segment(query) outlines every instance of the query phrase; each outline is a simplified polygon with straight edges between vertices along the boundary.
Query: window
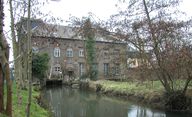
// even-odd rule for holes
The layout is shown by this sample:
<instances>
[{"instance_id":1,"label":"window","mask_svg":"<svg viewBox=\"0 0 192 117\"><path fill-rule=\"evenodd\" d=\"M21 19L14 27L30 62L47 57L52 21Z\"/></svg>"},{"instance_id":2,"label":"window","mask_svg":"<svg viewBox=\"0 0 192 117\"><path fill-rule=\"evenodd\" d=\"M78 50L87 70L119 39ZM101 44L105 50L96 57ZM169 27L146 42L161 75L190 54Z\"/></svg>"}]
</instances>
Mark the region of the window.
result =
<instances>
[{"instance_id":1,"label":"window","mask_svg":"<svg viewBox=\"0 0 192 117\"><path fill-rule=\"evenodd\" d=\"M73 57L73 50L71 48L67 49L67 51L66 56L69 57Z\"/></svg>"},{"instance_id":2,"label":"window","mask_svg":"<svg viewBox=\"0 0 192 117\"><path fill-rule=\"evenodd\" d=\"M109 63L104 63L104 75L107 75L105 76L109 75Z\"/></svg>"},{"instance_id":3,"label":"window","mask_svg":"<svg viewBox=\"0 0 192 117\"><path fill-rule=\"evenodd\" d=\"M62 71L61 70L61 69L59 66L55 66L55 70L53 71L58 72Z\"/></svg>"},{"instance_id":4,"label":"window","mask_svg":"<svg viewBox=\"0 0 192 117\"><path fill-rule=\"evenodd\" d=\"M54 47L54 56L56 57L60 57L60 48L56 47L55 49Z\"/></svg>"},{"instance_id":5,"label":"window","mask_svg":"<svg viewBox=\"0 0 192 117\"><path fill-rule=\"evenodd\" d=\"M79 74L81 77L84 73L84 63L79 63Z\"/></svg>"},{"instance_id":6,"label":"window","mask_svg":"<svg viewBox=\"0 0 192 117\"><path fill-rule=\"evenodd\" d=\"M115 64L115 70L114 68L115 72L114 70L115 74L115 75L119 75L120 73L120 64Z\"/></svg>"},{"instance_id":7,"label":"window","mask_svg":"<svg viewBox=\"0 0 192 117\"><path fill-rule=\"evenodd\" d=\"M60 64L55 64L54 67L54 69L53 69L56 74L60 72L61 72L61 68Z\"/></svg>"},{"instance_id":8,"label":"window","mask_svg":"<svg viewBox=\"0 0 192 117\"><path fill-rule=\"evenodd\" d=\"M84 57L84 51L85 50L81 49L79 51L79 57Z\"/></svg>"}]
</instances>

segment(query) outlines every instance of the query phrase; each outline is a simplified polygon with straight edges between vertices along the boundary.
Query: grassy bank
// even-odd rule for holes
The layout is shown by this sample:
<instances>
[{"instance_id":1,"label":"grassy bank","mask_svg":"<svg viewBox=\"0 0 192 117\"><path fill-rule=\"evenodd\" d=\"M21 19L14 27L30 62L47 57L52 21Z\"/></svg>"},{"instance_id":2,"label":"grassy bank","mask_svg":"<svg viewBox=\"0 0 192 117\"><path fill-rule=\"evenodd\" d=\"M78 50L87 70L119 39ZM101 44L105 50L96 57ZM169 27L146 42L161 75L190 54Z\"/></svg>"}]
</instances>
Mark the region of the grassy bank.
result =
<instances>
[{"instance_id":1,"label":"grassy bank","mask_svg":"<svg viewBox=\"0 0 192 117\"><path fill-rule=\"evenodd\" d=\"M100 88L99 91L105 94L119 96L121 96L127 99L131 99L134 101L145 104L146 106L146 104L155 108L159 108L164 109L164 100L165 100L163 96L164 92L164 89L160 82L161 81L148 81L142 82L142 83L138 81L120 82L110 81L104 80L101 80L97 81L90 81L89 84L92 89L98 90L98 86ZM192 94L190 89L192 88L190 87L188 94Z\"/></svg>"},{"instance_id":2,"label":"grassy bank","mask_svg":"<svg viewBox=\"0 0 192 117\"><path fill-rule=\"evenodd\" d=\"M13 117L25 117L26 115L26 109L28 97L28 90L17 90L17 88L15 84L13 84L13 95L12 93L13 99ZM36 91L33 90L32 95L31 110L31 117L50 117L50 113L48 111L41 107L40 106L37 102L37 99L35 98L39 97L40 93ZM18 91L20 92L19 95L20 98L18 100ZM0 117L4 117L6 116L0 115Z\"/></svg>"}]
</instances>

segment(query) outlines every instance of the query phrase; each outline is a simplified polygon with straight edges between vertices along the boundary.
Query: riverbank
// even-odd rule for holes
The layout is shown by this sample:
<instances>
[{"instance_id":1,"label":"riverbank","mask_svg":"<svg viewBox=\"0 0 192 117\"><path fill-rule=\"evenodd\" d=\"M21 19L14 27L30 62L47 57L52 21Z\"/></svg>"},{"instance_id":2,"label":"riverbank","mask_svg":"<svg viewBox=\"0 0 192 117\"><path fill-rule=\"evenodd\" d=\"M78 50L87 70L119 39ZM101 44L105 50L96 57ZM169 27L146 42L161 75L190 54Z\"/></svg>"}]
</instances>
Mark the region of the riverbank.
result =
<instances>
[{"instance_id":1,"label":"riverbank","mask_svg":"<svg viewBox=\"0 0 192 117\"><path fill-rule=\"evenodd\" d=\"M125 99L131 100L137 103L142 104L146 106L149 106L153 108L165 110L165 100L163 94L164 96L164 89L160 83L159 81L154 81L138 82L133 81L123 82L119 82L103 80L99 80L97 81L89 81L89 87L90 89L100 93L109 95L113 96L117 96L121 97ZM192 97L192 92L191 87L187 94L188 96Z\"/></svg>"},{"instance_id":2,"label":"riverbank","mask_svg":"<svg viewBox=\"0 0 192 117\"><path fill-rule=\"evenodd\" d=\"M26 115L26 108L28 100L28 90L18 90L15 83L13 85L12 101L13 117L25 117ZM49 112L45 109L41 107L38 103L38 98L40 94L40 92L39 91L35 91L33 87L32 96L31 108L30 112L31 110L31 115L29 116L34 117L51 117ZM0 115L0 116L5 117L7 116ZM19 95L19 99L18 97Z\"/></svg>"}]
</instances>

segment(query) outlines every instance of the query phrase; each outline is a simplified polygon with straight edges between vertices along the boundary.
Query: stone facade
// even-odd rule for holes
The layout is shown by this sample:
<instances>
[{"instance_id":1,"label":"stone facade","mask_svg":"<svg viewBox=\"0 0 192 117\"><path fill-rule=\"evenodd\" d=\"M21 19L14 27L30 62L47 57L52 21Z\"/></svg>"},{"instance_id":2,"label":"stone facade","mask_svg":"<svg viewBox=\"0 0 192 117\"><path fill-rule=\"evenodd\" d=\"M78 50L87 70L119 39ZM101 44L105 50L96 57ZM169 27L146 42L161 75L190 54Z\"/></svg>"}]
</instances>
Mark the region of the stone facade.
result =
<instances>
[{"instance_id":1,"label":"stone facade","mask_svg":"<svg viewBox=\"0 0 192 117\"><path fill-rule=\"evenodd\" d=\"M82 75L86 74L87 70L87 66L85 46L85 41L78 32L78 28L74 28L66 26L48 24L39 19L31 19L32 42L32 49L34 53L48 53L50 58L49 65L49 69L47 72L47 78L56 78L61 77L65 75L77 77L81 77ZM121 76L126 68L127 64L126 55L127 45L126 43L122 43L111 41L115 39L109 35L103 36L97 32L95 37L96 43L95 47L96 49L96 61L94 66L98 71L98 79L109 78L114 77ZM18 29L19 39L25 39L25 35L27 34L26 26L26 20L24 17L17 25ZM21 45L22 51L25 51L24 43Z\"/></svg>"},{"instance_id":2,"label":"stone facade","mask_svg":"<svg viewBox=\"0 0 192 117\"><path fill-rule=\"evenodd\" d=\"M49 54L50 58L50 65L49 69L52 73L52 78L59 77L61 76L59 75L67 75L72 76L79 77L86 73L86 55L85 46L84 48L85 43L83 39L68 38L53 36L33 36L32 38L32 42L33 52L37 53L41 53L45 52ZM102 41L97 40L95 45L96 49L96 60L95 67L98 71L98 79L102 79L120 76L123 74L123 70L125 69L126 65L126 50L127 46L125 43L121 43Z\"/></svg>"},{"instance_id":3,"label":"stone facade","mask_svg":"<svg viewBox=\"0 0 192 117\"><path fill-rule=\"evenodd\" d=\"M49 65L49 69L47 72L47 78L56 78L61 77L65 75L72 75L76 77L80 77L86 73L87 64L86 57L85 44L84 40L79 33L77 33L79 29L66 26L58 25L48 24L39 19L31 19L32 43L32 48L34 53L48 53L50 58ZM141 59L138 51L131 46L126 43L115 42L112 40L118 40L113 37L109 35L102 36L103 34L96 33L96 58L95 67L98 71L98 79L115 78L121 78L137 76L132 74L134 69L138 69L137 68L142 65ZM17 25L18 29L18 39L26 39L25 35L27 34L26 26L27 28L26 19L27 18L23 18ZM25 48L26 48L25 40L20 42L20 47L22 52L27 53Z\"/></svg>"}]
</instances>

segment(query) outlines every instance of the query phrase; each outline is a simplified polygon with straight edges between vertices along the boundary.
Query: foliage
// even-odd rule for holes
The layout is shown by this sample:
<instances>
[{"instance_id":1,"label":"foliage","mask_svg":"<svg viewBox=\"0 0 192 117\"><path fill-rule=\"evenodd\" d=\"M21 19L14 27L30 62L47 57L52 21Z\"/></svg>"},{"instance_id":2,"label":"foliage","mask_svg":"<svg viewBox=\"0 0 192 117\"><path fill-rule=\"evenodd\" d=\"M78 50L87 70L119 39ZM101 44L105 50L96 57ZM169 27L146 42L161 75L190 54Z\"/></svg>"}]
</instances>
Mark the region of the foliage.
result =
<instances>
[{"instance_id":1,"label":"foliage","mask_svg":"<svg viewBox=\"0 0 192 117\"><path fill-rule=\"evenodd\" d=\"M95 34L93 29L92 26L90 19L87 19L84 23L83 30L83 34L86 39L85 42L86 53L88 66L88 70L87 73L90 78L90 79L95 80L97 77L97 69L94 67L96 67L95 64L96 59L95 56L96 58L95 42Z\"/></svg>"},{"instance_id":2,"label":"foliage","mask_svg":"<svg viewBox=\"0 0 192 117\"><path fill-rule=\"evenodd\" d=\"M17 85L14 81L13 84L13 93L12 91L13 99L13 117L25 117L26 115L26 108L28 97L28 91L26 90L21 90L17 88ZM40 93L36 91L33 88L32 95L33 99L32 97L31 108L31 116L34 117L50 117L50 113L39 105L37 102L37 97L39 97ZM0 117L6 117L8 116L2 115L0 113ZM20 92L19 94L18 96L18 92Z\"/></svg>"},{"instance_id":3,"label":"foliage","mask_svg":"<svg viewBox=\"0 0 192 117\"><path fill-rule=\"evenodd\" d=\"M0 117L8 117L6 115L2 114L0 114Z\"/></svg>"},{"instance_id":4,"label":"foliage","mask_svg":"<svg viewBox=\"0 0 192 117\"><path fill-rule=\"evenodd\" d=\"M26 108L28 97L28 91L26 90L22 90L18 89L15 82L14 81L13 90L13 116L16 117L22 117L26 116ZM32 90L32 94L31 109L31 117L49 117L48 111L44 109L38 105L37 100L36 98L40 96L39 92L38 92L34 90ZM20 92L18 96L18 91Z\"/></svg>"},{"instance_id":5,"label":"foliage","mask_svg":"<svg viewBox=\"0 0 192 117\"><path fill-rule=\"evenodd\" d=\"M47 53L43 53L45 54L33 54L32 61L32 75L40 79L44 78L45 77L45 73L48 69L49 57Z\"/></svg>"}]
</instances>

